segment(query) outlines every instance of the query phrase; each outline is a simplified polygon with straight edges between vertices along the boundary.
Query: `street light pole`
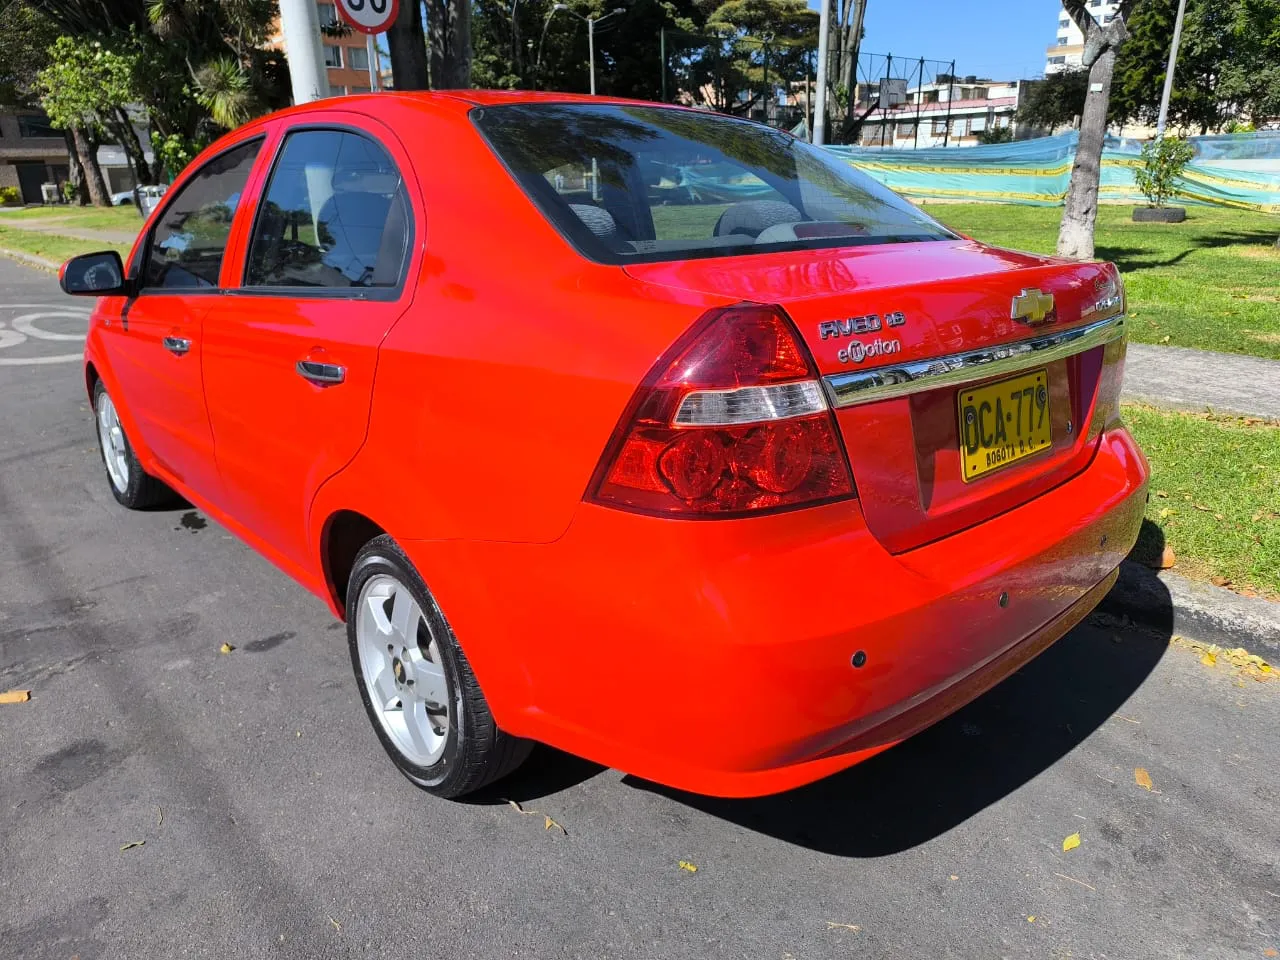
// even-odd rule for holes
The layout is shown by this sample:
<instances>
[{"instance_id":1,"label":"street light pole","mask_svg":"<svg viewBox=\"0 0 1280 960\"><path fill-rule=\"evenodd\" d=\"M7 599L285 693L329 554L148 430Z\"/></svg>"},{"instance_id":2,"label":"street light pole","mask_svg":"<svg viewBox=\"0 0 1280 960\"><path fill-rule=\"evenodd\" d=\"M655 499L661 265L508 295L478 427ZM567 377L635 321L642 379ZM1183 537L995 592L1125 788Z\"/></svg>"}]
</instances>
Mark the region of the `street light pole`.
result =
<instances>
[{"instance_id":1,"label":"street light pole","mask_svg":"<svg viewBox=\"0 0 1280 960\"><path fill-rule=\"evenodd\" d=\"M1177 13L1174 32L1160 108L1155 140L1163 139L1167 123L1167 116L1170 103L1185 12L1186 0L1180 0Z\"/></svg>"},{"instance_id":2,"label":"street light pole","mask_svg":"<svg viewBox=\"0 0 1280 960\"><path fill-rule=\"evenodd\" d=\"M830 24L830 8L831 0L821 0L817 73L816 80L817 85L812 134L812 144L824 145L827 84L828 57Z\"/></svg>"},{"instance_id":3,"label":"street light pole","mask_svg":"<svg viewBox=\"0 0 1280 960\"><path fill-rule=\"evenodd\" d=\"M558 12L566 12L587 23L588 27L589 57L589 67L590 73L589 82L590 92L593 97L596 93L594 61L594 28L596 24L612 16L625 12L623 8L616 8L603 16L594 19L582 15L571 9L564 3L555 3L548 17L548 24L551 16Z\"/></svg>"},{"instance_id":4,"label":"street light pole","mask_svg":"<svg viewBox=\"0 0 1280 960\"><path fill-rule=\"evenodd\" d=\"M590 93L593 97L596 93L594 63L594 29L595 21L589 18L587 20L588 30L589 52Z\"/></svg>"}]
</instances>

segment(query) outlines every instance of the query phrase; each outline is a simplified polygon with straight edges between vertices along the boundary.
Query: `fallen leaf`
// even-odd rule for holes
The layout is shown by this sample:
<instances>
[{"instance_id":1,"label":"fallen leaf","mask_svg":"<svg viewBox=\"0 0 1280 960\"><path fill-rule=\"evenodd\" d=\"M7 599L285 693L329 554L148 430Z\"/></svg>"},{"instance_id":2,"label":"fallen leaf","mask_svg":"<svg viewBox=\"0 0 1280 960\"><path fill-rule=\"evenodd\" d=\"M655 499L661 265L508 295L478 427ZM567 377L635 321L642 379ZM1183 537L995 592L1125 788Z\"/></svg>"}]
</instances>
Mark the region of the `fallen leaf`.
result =
<instances>
[{"instance_id":1,"label":"fallen leaf","mask_svg":"<svg viewBox=\"0 0 1280 960\"><path fill-rule=\"evenodd\" d=\"M158 816L157 829L163 826L164 819L164 815L163 808L159 805L157 805Z\"/></svg>"},{"instance_id":2,"label":"fallen leaf","mask_svg":"<svg viewBox=\"0 0 1280 960\"><path fill-rule=\"evenodd\" d=\"M958 875L950 875L949 879L953 881L957 880L959 879Z\"/></svg>"},{"instance_id":3,"label":"fallen leaf","mask_svg":"<svg viewBox=\"0 0 1280 960\"><path fill-rule=\"evenodd\" d=\"M1156 491L1155 496L1163 499L1167 499L1169 495L1166 491Z\"/></svg>"},{"instance_id":4,"label":"fallen leaf","mask_svg":"<svg viewBox=\"0 0 1280 960\"><path fill-rule=\"evenodd\" d=\"M120 847L120 851L122 852L145 845L146 840L137 840L125 844Z\"/></svg>"},{"instance_id":5,"label":"fallen leaf","mask_svg":"<svg viewBox=\"0 0 1280 960\"><path fill-rule=\"evenodd\" d=\"M24 690L14 689L0 693L0 704L13 704L26 702L30 700L31 690Z\"/></svg>"},{"instance_id":6,"label":"fallen leaf","mask_svg":"<svg viewBox=\"0 0 1280 960\"><path fill-rule=\"evenodd\" d=\"M563 835L567 836L567 830L550 816L544 814L544 820L545 822L544 829L549 830L554 828L560 830Z\"/></svg>"},{"instance_id":7,"label":"fallen leaf","mask_svg":"<svg viewBox=\"0 0 1280 960\"><path fill-rule=\"evenodd\" d=\"M1215 512L1214 516L1215 520L1220 521L1218 522L1223 522L1225 519L1224 515Z\"/></svg>"},{"instance_id":8,"label":"fallen leaf","mask_svg":"<svg viewBox=\"0 0 1280 960\"><path fill-rule=\"evenodd\" d=\"M1210 508L1204 506L1199 504L1193 504L1194 508L1198 511L1208 513L1212 512Z\"/></svg>"},{"instance_id":9,"label":"fallen leaf","mask_svg":"<svg viewBox=\"0 0 1280 960\"><path fill-rule=\"evenodd\" d=\"M1169 569L1175 566L1176 560L1174 552L1170 546L1166 545L1161 556L1158 569Z\"/></svg>"},{"instance_id":10,"label":"fallen leaf","mask_svg":"<svg viewBox=\"0 0 1280 960\"><path fill-rule=\"evenodd\" d=\"M1205 652L1201 658L1201 663L1212 668L1216 663L1216 654L1210 651L1209 652Z\"/></svg>"},{"instance_id":11,"label":"fallen leaf","mask_svg":"<svg viewBox=\"0 0 1280 960\"><path fill-rule=\"evenodd\" d=\"M226 642L224 642L219 649L220 654L229 654L234 651L236 647Z\"/></svg>"},{"instance_id":12,"label":"fallen leaf","mask_svg":"<svg viewBox=\"0 0 1280 960\"><path fill-rule=\"evenodd\" d=\"M831 921L827 921L828 929L846 929L855 932L860 932L861 928L859 925L833 922Z\"/></svg>"},{"instance_id":13,"label":"fallen leaf","mask_svg":"<svg viewBox=\"0 0 1280 960\"><path fill-rule=\"evenodd\" d=\"M1081 842L1080 834L1078 832L1072 834L1065 838L1062 844L1063 851L1066 852L1080 846Z\"/></svg>"},{"instance_id":14,"label":"fallen leaf","mask_svg":"<svg viewBox=\"0 0 1280 960\"><path fill-rule=\"evenodd\" d=\"M1212 584L1219 587L1229 587L1232 582L1229 578L1219 576L1215 576L1210 579Z\"/></svg>"},{"instance_id":15,"label":"fallen leaf","mask_svg":"<svg viewBox=\"0 0 1280 960\"><path fill-rule=\"evenodd\" d=\"M678 867L681 869L691 873L696 873L698 869L696 865L688 861L682 860L678 862Z\"/></svg>"},{"instance_id":16,"label":"fallen leaf","mask_svg":"<svg viewBox=\"0 0 1280 960\"><path fill-rule=\"evenodd\" d=\"M337 932L341 933L341 925L333 917L326 915L327 919Z\"/></svg>"},{"instance_id":17,"label":"fallen leaf","mask_svg":"<svg viewBox=\"0 0 1280 960\"><path fill-rule=\"evenodd\" d=\"M1162 344L1169 344L1171 341L1171 337L1166 334L1159 342Z\"/></svg>"},{"instance_id":18,"label":"fallen leaf","mask_svg":"<svg viewBox=\"0 0 1280 960\"><path fill-rule=\"evenodd\" d=\"M1137 785L1148 791L1153 790L1153 782L1149 773L1145 768L1135 768L1134 775L1135 781Z\"/></svg>"},{"instance_id":19,"label":"fallen leaf","mask_svg":"<svg viewBox=\"0 0 1280 960\"><path fill-rule=\"evenodd\" d=\"M1171 512L1169 508L1163 508L1158 512L1159 519L1164 520L1168 518Z\"/></svg>"},{"instance_id":20,"label":"fallen leaf","mask_svg":"<svg viewBox=\"0 0 1280 960\"><path fill-rule=\"evenodd\" d=\"M1036 919L1036 915L1029 915L1026 920L1030 923L1034 923Z\"/></svg>"},{"instance_id":21,"label":"fallen leaf","mask_svg":"<svg viewBox=\"0 0 1280 960\"><path fill-rule=\"evenodd\" d=\"M1277 957L1280 953L1274 948L1266 948L1263 952L1264 957L1273 958Z\"/></svg>"}]
</instances>

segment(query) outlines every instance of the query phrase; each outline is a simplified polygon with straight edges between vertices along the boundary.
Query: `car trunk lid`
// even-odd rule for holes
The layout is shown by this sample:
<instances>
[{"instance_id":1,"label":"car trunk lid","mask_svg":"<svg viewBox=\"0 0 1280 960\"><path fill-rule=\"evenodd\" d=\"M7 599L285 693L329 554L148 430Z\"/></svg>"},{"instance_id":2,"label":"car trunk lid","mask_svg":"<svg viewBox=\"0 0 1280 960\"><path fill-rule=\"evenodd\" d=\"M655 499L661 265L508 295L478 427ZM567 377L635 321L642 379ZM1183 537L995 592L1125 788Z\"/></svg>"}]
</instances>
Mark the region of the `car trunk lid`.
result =
<instances>
[{"instance_id":1,"label":"car trunk lid","mask_svg":"<svg viewBox=\"0 0 1280 960\"><path fill-rule=\"evenodd\" d=\"M1120 314L1124 300L1114 268L989 248L966 239L634 265L625 268L637 279L747 301L779 304L787 311L810 348L831 395L868 527L895 554L947 535L1019 505L1069 478L1087 465L1101 428L1103 406L1115 404L1123 358ZM1015 413L1032 419L1024 455L1014 456L996 433L997 400L1006 432L1012 433ZM994 465L981 462L993 449L981 444L972 452L976 426L998 446ZM1037 425L1039 390L1047 404Z\"/></svg>"}]
</instances>

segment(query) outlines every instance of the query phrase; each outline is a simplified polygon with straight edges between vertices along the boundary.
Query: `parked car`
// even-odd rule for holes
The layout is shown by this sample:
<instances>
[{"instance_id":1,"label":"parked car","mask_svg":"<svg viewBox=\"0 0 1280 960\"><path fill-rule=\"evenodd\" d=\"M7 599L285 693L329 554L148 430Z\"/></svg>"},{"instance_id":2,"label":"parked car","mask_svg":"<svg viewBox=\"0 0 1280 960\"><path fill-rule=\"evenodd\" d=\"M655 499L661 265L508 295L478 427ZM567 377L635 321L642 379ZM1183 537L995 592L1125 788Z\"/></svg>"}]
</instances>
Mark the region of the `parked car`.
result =
<instances>
[{"instance_id":1,"label":"parked car","mask_svg":"<svg viewBox=\"0 0 1280 960\"><path fill-rule=\"evenodd\" d=\"M147 185L111 194L111 204L117 206L138 204L138 195L142 196L143 202L138 206L143 207L148 205L149 200L154 207L154 202L164 195L166 189L166 185Z\"/></svg>"},{"instance_id":2,"label":"parked car","mask_svg":"<svg viewBox=\"0 0 1280 960\"><path fill-rule=\"evenodd\" d=\"M1124 292L1116 268L991 248L947 229L834 155L764 125L675 107L564 94L469 92L388 94L303 105L253 122L214 143L172 186L124 264L111 252L73 258L60 274L66 292L96 296L83 367L111 492L127 508L145 508L179 493L297 579L343 617L357 686L380 743L403 774L436 795L460 796L509 772L537 740L676 788L726 796L767 794L810 782L880 752L960 707L1054 642L1095 608L1137 536L1146 497L1148 465L1119 417L1125 341Z\"/></svg>"}]
</instances>

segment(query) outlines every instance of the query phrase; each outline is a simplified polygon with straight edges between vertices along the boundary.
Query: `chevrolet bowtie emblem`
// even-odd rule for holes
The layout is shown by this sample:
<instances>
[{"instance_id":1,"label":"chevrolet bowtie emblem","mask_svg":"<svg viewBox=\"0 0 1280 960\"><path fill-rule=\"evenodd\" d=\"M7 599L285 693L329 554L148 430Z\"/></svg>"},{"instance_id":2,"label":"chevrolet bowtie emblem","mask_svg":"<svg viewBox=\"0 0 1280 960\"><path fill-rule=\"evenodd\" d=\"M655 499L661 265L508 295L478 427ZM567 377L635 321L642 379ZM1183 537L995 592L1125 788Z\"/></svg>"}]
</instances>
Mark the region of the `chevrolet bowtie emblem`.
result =
<instances>
[{"instance_id":1,"label":"chevrolet bowtie emblem","mask_svg":"<svg viewBox=\"0 0 1280 960\"><path fill-rule=\"evenodd\" d=\"M1036 288L1024 290L1012 300L1011 319L1034 325L1044 322L1054 313L1055 302L1053 294L1045 294Z\"/></svg>"}]
</instances>

